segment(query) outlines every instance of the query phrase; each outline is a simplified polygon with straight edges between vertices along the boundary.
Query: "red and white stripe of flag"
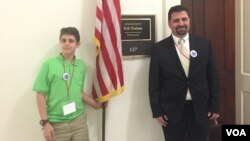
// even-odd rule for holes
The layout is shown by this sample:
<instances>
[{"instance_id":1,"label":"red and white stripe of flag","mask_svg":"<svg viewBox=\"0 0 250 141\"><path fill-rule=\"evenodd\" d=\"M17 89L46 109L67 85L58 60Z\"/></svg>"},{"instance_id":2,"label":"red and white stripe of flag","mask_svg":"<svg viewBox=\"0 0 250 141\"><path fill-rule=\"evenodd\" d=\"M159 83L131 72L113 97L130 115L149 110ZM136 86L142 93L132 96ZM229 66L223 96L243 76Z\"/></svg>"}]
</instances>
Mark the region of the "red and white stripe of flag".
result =
<instances>
[{"instance_id":1,"label":"red and white stripe of flag","mask_svg":"<svg viewBox=\"0 0 250 141\"><path fill-rule=\"evenodd\" d=\"M112 97L117 95L123 92L124 88L123 72L122 63L122 56L121 33L121 15L120 0L97 0L96 13L95 39L97 49L96 60L96 73L93 86L92 91L93 96L100 102L104 102L108 100Z\"/></svg>"}]
</instances>

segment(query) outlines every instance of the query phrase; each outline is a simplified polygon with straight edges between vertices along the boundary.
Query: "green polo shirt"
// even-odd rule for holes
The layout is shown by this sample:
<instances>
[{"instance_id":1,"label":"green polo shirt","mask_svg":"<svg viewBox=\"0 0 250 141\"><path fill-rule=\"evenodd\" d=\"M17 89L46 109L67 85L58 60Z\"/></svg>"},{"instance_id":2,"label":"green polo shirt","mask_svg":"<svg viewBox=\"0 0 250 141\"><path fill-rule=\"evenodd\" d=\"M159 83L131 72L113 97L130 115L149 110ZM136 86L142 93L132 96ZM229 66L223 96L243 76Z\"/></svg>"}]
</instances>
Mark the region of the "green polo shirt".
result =
<instances>
[{"instance_id":1,"label":"green polo shirt","mask_svg":"<svg viewBox=\"0 0 250 141\"><path fill-rule=\"evenodd\" d=\"M86 70L85 64L80 60L75 58L73 63L71 64L63 59L62 55L60 55L55 58L48 59L43 63L41 68L37 76L33 87L33 91L38 92L44 93L46 96L46 101L48 118L50 122L64 122L71 121L81 115L84 111L84 105L82 101L82 94L84 81ZM68 103L74 101L76 105L76 111L70 114L66 115L63 114L63 106ZM63 76L66 72L70 76L68 80L64 80ZM68 86L68 91L67 89Z\"/></svg>"}]
</instances>

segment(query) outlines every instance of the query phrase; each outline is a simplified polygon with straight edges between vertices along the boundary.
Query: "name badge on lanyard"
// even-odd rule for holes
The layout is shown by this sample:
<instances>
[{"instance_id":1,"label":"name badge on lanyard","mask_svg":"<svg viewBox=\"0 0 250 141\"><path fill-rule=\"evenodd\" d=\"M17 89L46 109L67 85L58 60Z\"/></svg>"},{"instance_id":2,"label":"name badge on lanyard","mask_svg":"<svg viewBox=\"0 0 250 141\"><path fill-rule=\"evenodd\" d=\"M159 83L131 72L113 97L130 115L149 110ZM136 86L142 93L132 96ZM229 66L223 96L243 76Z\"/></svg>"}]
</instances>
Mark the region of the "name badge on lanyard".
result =
<instances>
[{"instance_id":1,"label":"name badge on lanyard","mask_svg":"<svg viewBox=\"0 0 250 141\"><path fill-rule=\"evenodd\" d=\"M76 111L76 106L75 102L70 102L68 103L63 105L63 114L66 115L70 114Z\"/></svg>"}]
</instances>

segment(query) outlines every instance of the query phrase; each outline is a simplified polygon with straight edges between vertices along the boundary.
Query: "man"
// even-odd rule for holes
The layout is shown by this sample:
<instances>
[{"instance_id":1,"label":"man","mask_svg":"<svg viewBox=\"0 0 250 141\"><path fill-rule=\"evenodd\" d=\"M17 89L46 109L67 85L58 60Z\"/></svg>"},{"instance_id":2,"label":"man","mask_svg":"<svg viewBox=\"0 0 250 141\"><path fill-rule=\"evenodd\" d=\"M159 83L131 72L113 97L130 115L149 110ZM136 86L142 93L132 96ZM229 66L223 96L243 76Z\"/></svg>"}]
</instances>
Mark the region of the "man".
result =
<instances>
[{"instance_id":1,"label":"man","mask_svg":"<svg viewBox=\"0 0 250 141\"><path fill-rule=\"evenodd\" d=\"M150 63L149 82L149 87L150 103L153 115L156 119L163 129L165 140L170 141L183 141L186 134L190 141L208 141L209 137L209 121L217 119L219 116L219 96L220 98L218 72L216 66L215 59L211 44L209 40L189 34L190 24L189 10L181 5L178 5L171 8L168 13L168 24L172 32L171 36L157 43L153 46Z\"/></svg>"}]
</instances>

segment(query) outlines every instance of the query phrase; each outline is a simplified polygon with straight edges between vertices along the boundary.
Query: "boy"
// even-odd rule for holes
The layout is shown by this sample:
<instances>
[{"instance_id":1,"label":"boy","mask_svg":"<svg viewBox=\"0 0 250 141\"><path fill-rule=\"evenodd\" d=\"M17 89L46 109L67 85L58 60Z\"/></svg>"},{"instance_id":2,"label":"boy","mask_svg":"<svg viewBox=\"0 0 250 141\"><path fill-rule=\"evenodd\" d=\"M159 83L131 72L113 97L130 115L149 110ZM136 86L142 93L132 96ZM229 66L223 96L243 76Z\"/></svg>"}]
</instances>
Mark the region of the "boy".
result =
<instances>
[{"instance_id":1,"label":"boy","mask_svg":"<svg viewBox=\"0 0 250 141\"><path fill-rule=\"evenodd\" d=\"M82 100L97 109L102 106L91 97L87 95L83 92L84 78L85 78L86 68L83 62L75 57L75 51L80 45L80 37L79 32L76 28L72 27L61 28L60 37L59 36L60 42L61 53L55 58L51 58L44 62L37 77L33 87L33 91L37 92L37 104L39 113L41 118L40 123L43 128L44 136L46 141L75 141L73 140L82 141L89 141L88 135L87 122L84 105Z\"/></svg>"}]
</instances>

